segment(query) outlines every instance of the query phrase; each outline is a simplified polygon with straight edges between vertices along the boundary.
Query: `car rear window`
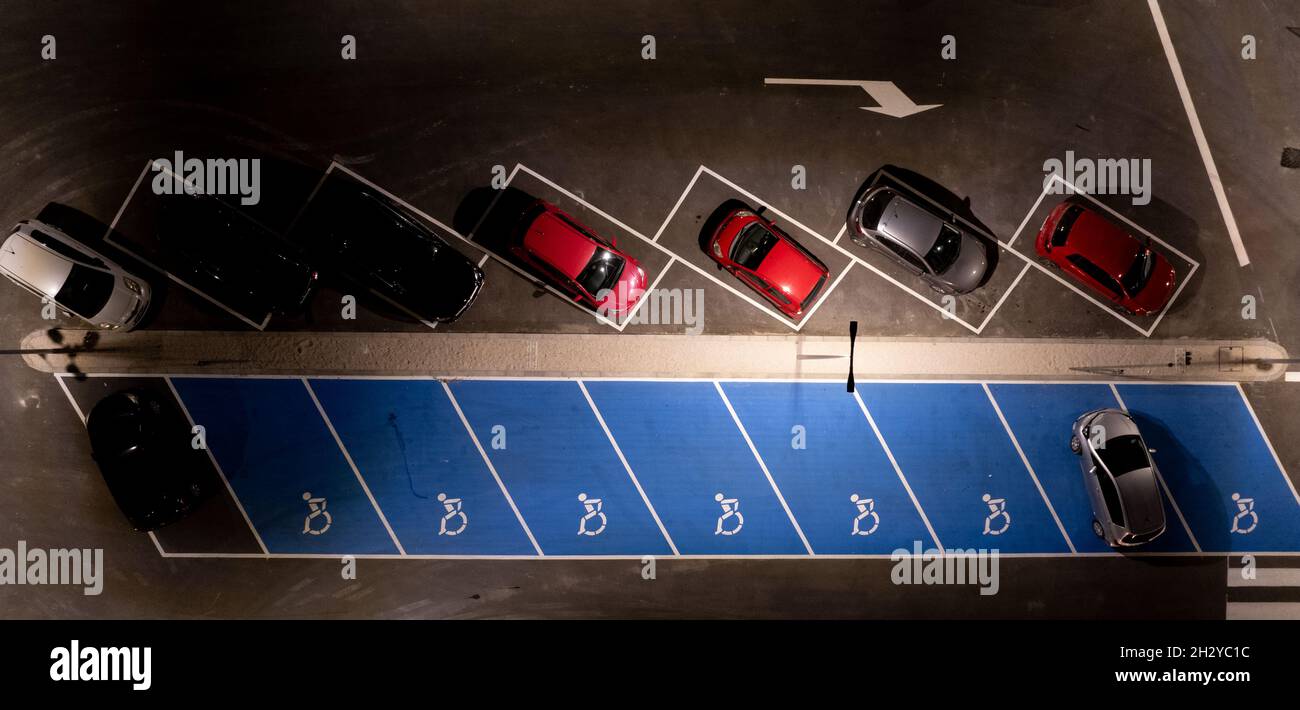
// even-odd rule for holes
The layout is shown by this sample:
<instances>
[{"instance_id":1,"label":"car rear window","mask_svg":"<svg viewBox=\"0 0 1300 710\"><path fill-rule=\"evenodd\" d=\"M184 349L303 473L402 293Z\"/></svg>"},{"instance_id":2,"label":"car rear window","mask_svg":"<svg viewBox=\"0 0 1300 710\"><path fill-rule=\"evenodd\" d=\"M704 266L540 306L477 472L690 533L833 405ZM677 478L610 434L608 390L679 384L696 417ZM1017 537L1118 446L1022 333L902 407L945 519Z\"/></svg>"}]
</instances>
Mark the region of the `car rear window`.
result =
<instances>
[{"instance_id":1,"label":"car rear window","mask_svg":"<svg viewBox=\"0 0 1300 710\"><path fill-rule=\"evenodd\" d=\"M64 284L54 298L55 302L77 314L88 318L93 317L100 312L107 303L113 291L116 278L109 273L78 264L74 264Z\"/></svg>"},{"instance_id":2,"label":"car rear window","mask_svg":"<svg viewBox=\"0 0 1300 710\"><path fill-rule=\"evenodd\" d=\"M1150 468L1147 450L1143 441L1138 435L1124 435L1106 441L1104 447L1098 449L1098 453L1107 468L1113 476L1118 477L1135 470Z\"/></svg>"},{"instance_id":3,"label":"car rear window","mask_svg":"<svg viewBox=\"0 0 1300 710\"><path fill-rule=\"evenodd\" d=\"M754 222L744 230L736 240L731 250L731 259L743 267L752 271L756 270L778 240L777 236L768 230L760 223Z\"/></svg>"},{"instance_id":4,"label":"car rear window","mask_svg":"<svg viewBox=\"0 0 1300 710\"><path fill-rule=\"evenodd\" d=\"M1062 246L1066 243L1069 233L1074 223L1083 211L1081 207L1077 205L1071 205L1062 216L1057 225L1052 235L1051 241L1051 245L1055 247Z\"/></svg>"}]
</instances>

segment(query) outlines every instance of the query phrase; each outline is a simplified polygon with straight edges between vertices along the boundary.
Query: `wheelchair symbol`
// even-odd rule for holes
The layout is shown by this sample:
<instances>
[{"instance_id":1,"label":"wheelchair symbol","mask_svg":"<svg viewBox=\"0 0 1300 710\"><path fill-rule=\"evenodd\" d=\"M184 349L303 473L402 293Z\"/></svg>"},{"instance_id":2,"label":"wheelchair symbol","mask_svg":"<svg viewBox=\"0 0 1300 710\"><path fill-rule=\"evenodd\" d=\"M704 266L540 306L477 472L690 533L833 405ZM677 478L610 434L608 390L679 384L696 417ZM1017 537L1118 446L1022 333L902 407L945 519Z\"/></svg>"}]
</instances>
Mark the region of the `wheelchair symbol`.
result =
<instances>
[{"instance_id":1,"label":"wheelchair symbol","mask_svg":"<svg viewBox=\"0 0 1300 710\"><path fill-rule=\"evenodd\" d=\"M855 493L850 496L850 501L855 504L859 512L853 521L851 536L868 536L875 532L879 525L880 521L878 514L874 511L874 499L861 497ZM863 520L871 520L870 528L862 529Z\"/></svg>"},{"instance_id":2,"label":"wheelchair symbol","mask_svg":"<svg viewBox=\"0 0 1300 710\"><path fill-rule=\"evenodd\" d=\"M983 534L996 536L1005 533L1011 524L1011 517L1006 508L1006 500L1001 498L994 498L986 492L981 498L990 510L984 521ZM998 518L1002 518L1002 523L1000 527L994 528L994 523Z\"/></svg>"},{"instance_id":3,"label":"wheelchair symbol","mask_svg":"<svg viewBox=\"0 0 1300 710\"><path fill-rule=\"evenodd\" d=\"M740 532L744 524L744 516L739 511L739 500L734 498L727 498L720 492L715 495L715 499L721 506L723 513L717 520L715 530L715 535L731 536ZM726 520L735 519L734 528L727 529Z\"/></svg>"},{"instance_id":4,"label":"wheelchair symbol","mask_svg":"<svg viewBox=\"0 0 1300 710\"><path fill-rule=\"evenodd\" d=\"M462 510L463 500L458 498L448 498L447 493L438 493L437 500L443 504L445 512L440 521L438 536L455 536L464 532L468 524L467 514ZM457 517L461 518L459 526L453 529L448 529L448 523L456 519Z\"/></svg>"},{"instance_id":5,"label":"wheelchair symbol","mask_svg":"<svg viewBox=\"0 0 1300 710\"><path fill-rule=\"evenodd\" d=\"M1238 510L1233 519L1230 533L1246 535L1251 533L1259 523L1259 515L1254 509L1255 499L1241 496L1239 492L1234 492L1230 497L1236 504ZM1242 526L1242 520L1250 519L1249 526Z\"/></svg>"},{"instance_id":6,"label":"wheelchair symbol","mask_svg":"<svg viewBox=\"0 0 1300 710\"><path fill-rule=\"evenodd\" d=\"M603 500L599 498L590 498L584 493L579 493L578 501L583 503L586 512L580 520L578 535L589 536L596 536L603 532L607 524L607 518L603 511ZM599 526L593 530L588 528L588 522L599 518Z\"/></svg>"},{"instance_id":7,"label":"wheelchair symbol","mask_svg":"<svg viewBox=\"0 0 1300 710\"><path fill-rule=\"evenodd\" d=\"M332 515L326 510L327 502L324 497L317 497L313 498L310 492L303 492L302 499L307 502L310 512L305 519L302 533L317 536L326 533L332 524ZM313 521L323 517L324 525L318 528L313 527Z\"/></svg>"}]
</instances>

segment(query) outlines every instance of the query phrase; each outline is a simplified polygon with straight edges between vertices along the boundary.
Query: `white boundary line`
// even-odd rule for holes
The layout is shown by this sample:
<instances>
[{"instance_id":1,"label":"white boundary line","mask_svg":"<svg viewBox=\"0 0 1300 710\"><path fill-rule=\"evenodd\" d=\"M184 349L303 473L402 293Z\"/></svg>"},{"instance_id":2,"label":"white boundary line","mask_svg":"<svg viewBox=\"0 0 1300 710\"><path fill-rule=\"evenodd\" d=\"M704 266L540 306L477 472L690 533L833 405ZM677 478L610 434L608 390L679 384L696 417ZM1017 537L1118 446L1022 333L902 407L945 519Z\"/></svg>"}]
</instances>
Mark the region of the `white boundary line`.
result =
<instances>
[{"instance_id":1,"label":"white boundary line","mask_svg":"<svg viewBox=\"0 0 1300 710\"><path fill-rule=\"evenodd\" d=\"M262 550L264 555L270 555L269 551L243 505L209 446L203 447L209 460L219 475L234 503L247 524L258 545ZM170 376L164 376L164 381L178 404L182 412L192 427L195 425L195 421L173 383Z\"/></svg>"},{"instance_id":2,"label":"white boundary line","mask_svg":"<svg viewBox=\"0 0 1300 710\"><path fill-rule=\"evenodd\" d=\"M1222 214L1240 268L1250 264L1238 227L1229 204L1223 184L1212 155L1186 82L1161 10L1157 0L1148 0L1148 5L1175 83L1214 194Z\"/></svg>"},{"instance_id":3,"label":"white boundary line","mask_svg":"<svg viewBox=\"0 0 1300 710\"><path fill-rule=\"evenodd\" d=\"M1264 429L1241 385L1237 383L1236 388L1260 435L1264 441L1277 467L1279 472L1291 491L1298 505L1300 505L1300 493L1286 471L1270 439Z\"/></svg>"},{"instance_id":4,"label":"white boundary line","mask_svg":"<svg viewBox=\"0 0 1300 710\"><path fill-rule=\"evenodd\" d=\"M492 462L486 452L446 381L442 381L441 385L456 413L502 493L539 557L545 556L545 555ZM458 558L463 557L457 555L447 557Z\"/></svg>"},{"instance_id":5,"label":"white boundary line","mask_svg":"<svg viewBox=\"0 0 1300 710\"><path fill-rule=\"evenodd\" d=\"M1197 553L1202 551L1198 541L1191 529L1168 485L1157 467L1156 470L1157 477L1177 516L1181 522L1191 541ZM1129 411L1126 404L1115 386L1112 382L1109 386L1115 398L1122 410L1126 413Z\"/></svg>"},{"instance_id":6,"label":"white boundary line","mask_svg":"<svg viewBox=\"0 0 1300 710\"><path fill-rule=\"evenodd\" d=\"M697 169L693 176L686 187L682 192L677 201L667 215L651 240L653 242L657 242L667 226L676 215L687 196L695 186L700 176L704 170L704 166L700 165Z\"/></svg>"},{"instance_id":7,"label":"white boundary line","mask_svg":"<svg viewBox=\"0 0 1300 710\"><path fill-rule=\"evenodd\" d=\"M921 518L937 549L944 549L928 517L906 478L887 443L860 395L855 389L853 396L898 477Z\"/></svg>"},{"instance_id":8,"label":"white boundary line","mask_svg":"<svg viewBox=\"0 0 1300 710\"><path fill-rule=\"evenodd\" d=\"M307 378L303 377L301 381L320 416L362 489L390 537L400 556L405 556L406 552L376 500L372 492L340 437Z\"/></svg>"},{"instance_id":9,"label":"white boundary line","mask_svg":"<svg viewBox=\"0 0 1300 710\"><path fill-rule=\"evenodd\" d=\"M721 386L720 382L714 381L715 388L718 393L750 450L794 528L799 538L810 556L815 554L802 529L753 442Z\"/></svg>"},{"instance_id":10,"label":"white boundary line","mask_svg":"<svg viewBox=\"0 0 1300 710\"><path fill-rule=\"evenodd\" d=\"M602 415L582 380L576 380L577 384L620 461L670 548L674 556L681 556L679 551L658 514L641 485Z\"/></svg>"},{"instance_id":11,"label":"white boundary line","mask_svg":"<svg viewBox=\"0 0 1300 710\"><path fill-rule=\"evenodd\" d=\"M276 553L269 554L247 553L166 553L165 558L190 559L316 559L336 561L345 556L356 559L381 560L490 561L642 561L647 555L454 555L412 554L404 557L394 554L352 554ZM1110 552L1052 553L1018 553L1000 552L998 557L1022 559L1065 559L1130 557L1153 558L1234 558L1246 555L1258 557L1294 558L1300 553L1268 551L1200 552L1155 552L1129 551L1124 553ZM668 559L735 561L739 560L758 561L778 560L785 561L856 560L883 560L916 559L917 555L905 550L891 554L820 554L815 556L800 554L712 555L702 554L686 554ZM944 550L944 554L956 558L968 558L968 553Z\"/></svg>"},{"instance_id":12,"label":"white boundary line","mask_svg":"<svg viewBox=\"0 0 1300 710\"><path fill-rule=\"evenodd\" d=\"M146 164L111 223L104 237L106 243L127 254L190 291L220 308L241 321L260 331L265 329L271 320L272 314L268 312L260 324L237 312L220 301L155 264L127 247L117 243L111 238L121 217L147 174L154 161L150 160ZM176 177L170 170L165 172Z\"/></svg>"},{"instance_id":13,"label":"white boundary line","mask_svg":"<svg viewBox=\"0 0 1300 710\"><path fill-rule=\"evenodd\" d=\"M74 411L84 426L88 420L68 388L63 377L55 376L56 381L71 405ZM148 531L148 536L152 541L160 556L165 556L167 555L154 531Z\"/></svg>"},{"instance_id":14,"label":"white boundary line","mask_svg":"<svg viewBox=\"0 0 1300 710\"><path fill-rule=\"evenodd\" d=\"M988 385L984 384L983 389L998 418L1003 426L1009 438L1057 526L1072 553L1077 553L1077 549L1069 536L1050 499L1017 439Z\"/></svg>"}]
</instances>

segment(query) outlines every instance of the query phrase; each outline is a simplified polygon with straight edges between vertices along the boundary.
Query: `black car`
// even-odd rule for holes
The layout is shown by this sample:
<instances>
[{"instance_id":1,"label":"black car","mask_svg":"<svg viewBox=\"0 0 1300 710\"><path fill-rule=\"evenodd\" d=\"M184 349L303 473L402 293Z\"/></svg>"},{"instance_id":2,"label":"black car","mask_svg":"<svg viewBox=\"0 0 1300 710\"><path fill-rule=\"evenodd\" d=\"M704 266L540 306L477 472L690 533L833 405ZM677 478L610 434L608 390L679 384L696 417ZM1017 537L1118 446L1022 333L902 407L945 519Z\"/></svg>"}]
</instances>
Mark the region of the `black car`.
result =
<instances>
[{"instance_id":1,"label":"black car","mask_svg":"<svg viewBox=\"0 0 1300 710\"><path fill-rule=\"evenodd\" d=\"M129 389L106 396L94 406L87 420L93 456L114 499L134 528L141 531L154 530L185 517L212 493L213 486L205 475L209 465L202 451L193 449L190 426L182 414L170 401L144 389Z\"/></svg>"},{"instance_id":2,"label":"black car","mask_svg":"<svg viewBox=\"0 0 1300 710\"><path fill-rule=\"evenodd\" d=\"M245 315L263 316L270 313L288 315L300 311L312 295L318 275L296 249L249 217L212 196L181 194L162 199L159 227L159 241L166 256L167 266L175 275Z\"/></svg>"},{"instance_id":3,"label":"black car","mask_svg":"<svg viewBox=\"0 0 1300 710\"><path fill-rule=\"evenodd\" d=\"M332 176L321 187L295 231L296 240L307 248L315 260L424 320L442 322L455 321L470 307L483 285L484 275L475 263L452 247L419 220L365 185Z\"/></svg>"}]
</instances>

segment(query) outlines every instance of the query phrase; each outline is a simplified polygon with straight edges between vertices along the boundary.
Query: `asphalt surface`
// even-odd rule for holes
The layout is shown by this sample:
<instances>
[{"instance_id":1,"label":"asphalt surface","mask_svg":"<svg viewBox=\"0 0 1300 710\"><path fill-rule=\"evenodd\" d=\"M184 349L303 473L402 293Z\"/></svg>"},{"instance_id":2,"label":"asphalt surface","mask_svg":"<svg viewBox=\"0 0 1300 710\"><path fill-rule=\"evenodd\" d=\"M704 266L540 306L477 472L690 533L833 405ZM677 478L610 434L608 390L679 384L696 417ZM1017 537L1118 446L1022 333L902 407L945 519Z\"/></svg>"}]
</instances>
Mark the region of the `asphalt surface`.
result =
<instances>
[{"instance_id":1,"label":"asphalt surface","mask_svg":"<svg viewBox=\"0 0 1300 710\"><path fill-rule=\"evenodd\" d=\"M1150 13L1145 3L393 3L381 9L336 2L292 7L249 3L179 9L166 4L6 6L0 47L0 217L11 222L44 214L74 235L98 243L115 221L114 244L147 243L152 218L147 188L132 192L148 160L183 150L189 156L259 157L263 162L262 202L247 211L275 231L286 234L326 172L347 169L437 221L432 226L475 260L484 254L449 231L469 233L489 203L495 166L513 175L510 188L554 202L599 232L615 238L646 265L661 289L703 289L704 332L715 334L842 334L849 319L870 336L978 336L942 314L935 294L897 269L863 252L868 268L832 245L855 191L880 168L926 177L1032 260L1031 235L1058 197L1043 193L1043 162L1071 151L1080 158L1149 158L1152 165L1152 202L1136 206L1125 195L1097 199L1187 256L1199 266L1160 322L1127 323L1002 248L991 292L957 299L953 313L985 337L1269 339L1300 352L1297 173L1278 164L1284 146L1297 146L1300 6L1264 3L1166 3L1161 8L1252 264L1242 268L1235 255ZM540 616L1171 617L1223 618L1224 558L1005 560L1000 594L980 597L973 588L894 586L887 561L659 561L656 580L642 579L640 564L600 561L361 561L358 581L340 580L337 561L161 559L148 537L128 531L92 466L83 428L52 377L25 368L14 350L23 334L54 325L40 318L40 302L13 287L0 288L6 452L0 465L0 545L103 547L110 567L104 595L84 597L79 589L0 587L0 614L11 617L393 617ZM728 199L770 208L772 217L844 276L807 322L794 324L738 296L749 293L725 273L712 271L697 244L712 209ZM679 332L682 326L633 324L620 334L489 256L483 295L466 316L446 329L483 332L607 333L622 338L638 332ZM418 331L428 327L362 295L356 320L343 319L340 299L349 287L325 283L305 314L271 318L268 330ZM1300 471L1296 384L1248 385L1245 390L1287 471ZM252 326L175 283L167 288L145 328L247 331ZM900 119L860 110L871 98L855 87L765 86L769 76L891 81L918 103L942 107ZM340 58L340 36L357 37L357 60ZM1240 58L1241 35L1258 38L1258 58ZM40 37L53 34L57 59L40 59ZM940 58L942 35L955 35L958 57ZM643 36L654 35L656 58L642 59ZM500 232L475 234L475 243L492 249ZM1256 300L1256 318L1243 318L1243 296ZM806 188L792 187L792 169L803 166Z\"/></svg>"}]
</instances>

